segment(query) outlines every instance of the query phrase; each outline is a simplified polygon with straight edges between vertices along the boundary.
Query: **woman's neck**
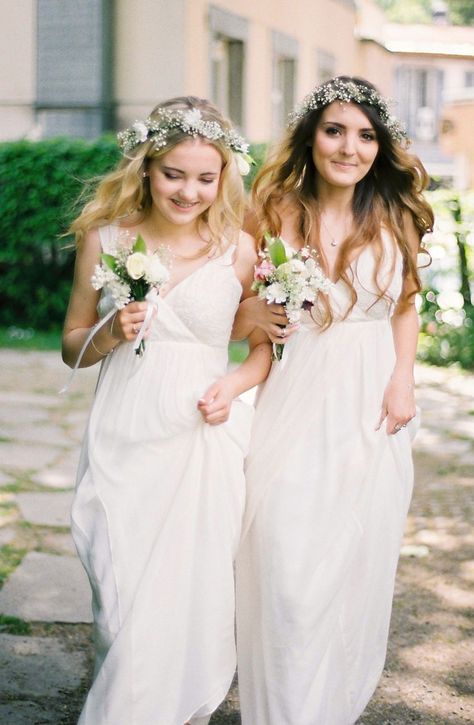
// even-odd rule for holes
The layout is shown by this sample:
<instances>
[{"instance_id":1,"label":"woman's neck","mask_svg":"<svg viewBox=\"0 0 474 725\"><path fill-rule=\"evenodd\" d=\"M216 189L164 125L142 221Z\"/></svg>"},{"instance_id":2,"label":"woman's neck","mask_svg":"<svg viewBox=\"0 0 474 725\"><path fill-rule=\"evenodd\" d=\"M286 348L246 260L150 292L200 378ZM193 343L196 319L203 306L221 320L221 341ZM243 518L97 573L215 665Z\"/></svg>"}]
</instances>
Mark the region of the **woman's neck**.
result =
<instances>
[{"instance_id":1,"label":"woman's neck","mask_svg":"<svg viewBox=\"0 0 474 725\"><path fill-rule=\"evenodd\" d=\"M352 208L354 193L354 187L330 187L321 185L317 191L317 199L320 212L329 216L352 215Z\"/></svg>"}]
</instances>

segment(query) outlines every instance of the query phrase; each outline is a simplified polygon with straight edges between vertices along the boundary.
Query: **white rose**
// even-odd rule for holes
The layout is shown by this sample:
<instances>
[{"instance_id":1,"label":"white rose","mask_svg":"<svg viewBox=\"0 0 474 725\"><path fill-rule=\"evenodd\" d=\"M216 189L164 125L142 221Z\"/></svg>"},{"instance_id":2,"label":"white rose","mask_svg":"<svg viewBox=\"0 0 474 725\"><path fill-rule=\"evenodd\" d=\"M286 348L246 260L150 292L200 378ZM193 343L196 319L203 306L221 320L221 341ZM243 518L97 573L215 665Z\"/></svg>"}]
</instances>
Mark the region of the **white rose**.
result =
<instances>
[{"instance_id":1,"label":"white rose","mask_svg":"<svg viewBox=\"0 0 474 725\"><path fill-rule=\"evenodd\" d=\"M236 154L236 161L237 165L240 175L245 176L250 172L250 165L248 161L240 154Z\"/></svg>"},{"instance_id":2,"label":"white rose","mask_svg":"<svg viewBox=\"0 0 474 725\"><path fill-rule=\"evenodd\" d=\"M147 258L146 274L146 278L149 283L153 285L161 285L167 282L169 278L169 271L157 256L152 256Z\"/></svg>"},{"instance_id":3,"label":"white rose","mask_svg":"<svg viewBox=\"0 0 474 725\"><path fill-rule=\"evenodd\" d=\"M137 121L132 125L132 129L133 129L139 142L143 142L147 140L148 134L148 129L146 125L142 122Z\"/></svg>"},{"instance_id":4,"label":"white rose","mask_svg":"<svg viewBox=\"0 0 474 725\"><path fill-rule=\"evenodd\" d=\"M126 261L126 268L128 273L132 279L137 280L143 277L146 271L147 267L147 256L140 252L136 252L129 255Z\"/></svg>"}]
</instances>

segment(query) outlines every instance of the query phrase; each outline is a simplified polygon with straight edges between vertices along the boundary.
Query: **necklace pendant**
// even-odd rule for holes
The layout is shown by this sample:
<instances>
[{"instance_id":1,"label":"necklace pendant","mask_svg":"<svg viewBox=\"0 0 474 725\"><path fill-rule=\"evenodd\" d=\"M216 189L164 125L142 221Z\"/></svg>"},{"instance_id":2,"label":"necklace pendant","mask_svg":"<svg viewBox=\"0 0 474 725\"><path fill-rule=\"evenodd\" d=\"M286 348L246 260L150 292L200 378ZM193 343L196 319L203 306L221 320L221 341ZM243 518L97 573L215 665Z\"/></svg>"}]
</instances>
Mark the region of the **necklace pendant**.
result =
<instances>
[{"instance_id":1,"label":"necklace pendant","mask_svg":"<svg viewBox=\"0 0 474 725\"><path fill-rule=\"evenodd\" d=\"M330 243L332 247L336 247L337 246L337 242L333 240L333 241L330 242Z\"/></svg>"}]
</instances>

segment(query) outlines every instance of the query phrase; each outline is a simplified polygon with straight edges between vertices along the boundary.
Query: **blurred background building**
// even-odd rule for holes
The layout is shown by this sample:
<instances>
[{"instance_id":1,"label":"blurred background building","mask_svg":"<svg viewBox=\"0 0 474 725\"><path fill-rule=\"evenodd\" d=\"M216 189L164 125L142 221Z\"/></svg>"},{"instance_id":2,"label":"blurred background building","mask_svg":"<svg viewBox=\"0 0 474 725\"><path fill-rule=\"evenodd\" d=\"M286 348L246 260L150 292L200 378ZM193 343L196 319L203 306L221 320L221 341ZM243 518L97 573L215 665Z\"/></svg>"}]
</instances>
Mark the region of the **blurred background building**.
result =
<instances>
[{"instance_id":1,"label":"blurred background building","mask_svg":"<svg viewBox=\"0 0 474 725\"><path fill-rule=\"evenodd\" d=\"M395 113L405 121L416 151L421 156L431 175L456 188L474 187L474 26L452 26L444 1L432 1L432 23L411 25L391 23L373 0L146 0L0 0L0 40L3 56L0 72L0 140L70 135L90 138L125 126L146 115L158 101L172 95L193 94L212 98L252 142L267 141L280 132L294 103L318 83L341 73L366 77L396 101Z\"/></svg>"}]
</instances>

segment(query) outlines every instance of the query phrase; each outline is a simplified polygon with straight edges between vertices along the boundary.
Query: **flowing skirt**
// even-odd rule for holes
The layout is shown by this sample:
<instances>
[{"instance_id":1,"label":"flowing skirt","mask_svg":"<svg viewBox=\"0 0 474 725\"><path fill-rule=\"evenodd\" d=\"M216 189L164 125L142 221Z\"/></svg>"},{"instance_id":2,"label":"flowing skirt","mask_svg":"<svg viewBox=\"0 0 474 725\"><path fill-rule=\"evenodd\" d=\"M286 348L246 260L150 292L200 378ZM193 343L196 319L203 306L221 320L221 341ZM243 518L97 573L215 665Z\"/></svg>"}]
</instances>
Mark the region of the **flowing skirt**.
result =
<instances>
[{"instance_id":1,"label":"flowing skirt","mask_svg":"<svg viewBox=\"0 0 474 725\"><path fill-rule=\"evenodd\" d=\"M128 345L118 348L101 378L84 445L72 515L73 535L92 587L97 653L95 677L80 719L80 725L181 725L193 717L193 722L210 715L226 695L235 670L233 563L240 535L244 500L243 458L248 446L251 409L239 400L234 403L228 423L214 428L203 423L195 403L217 373L212 367L225 365L226 359L213 362L212 353L207 346L151 342L139 362Z\"/></svg>"},{"instance_id":2,"label":"flowing skirt","mask_svg":"<svg viewBox=\"0 0 474 725\"><path fill-rule=\"evenodd\" d=\"M247 466L247 504L243 540L237 559L237 604L239 679L243 725L352 725L363 711L376 686L384 664L396 566L413 480L409 429L388 437L384 425L376 431L383 393L393 367L394 351L389 321L340 322L322 334L305 328L292 338L281 363L276 363L258 401Z\"/></svg>"}]
</instances>

